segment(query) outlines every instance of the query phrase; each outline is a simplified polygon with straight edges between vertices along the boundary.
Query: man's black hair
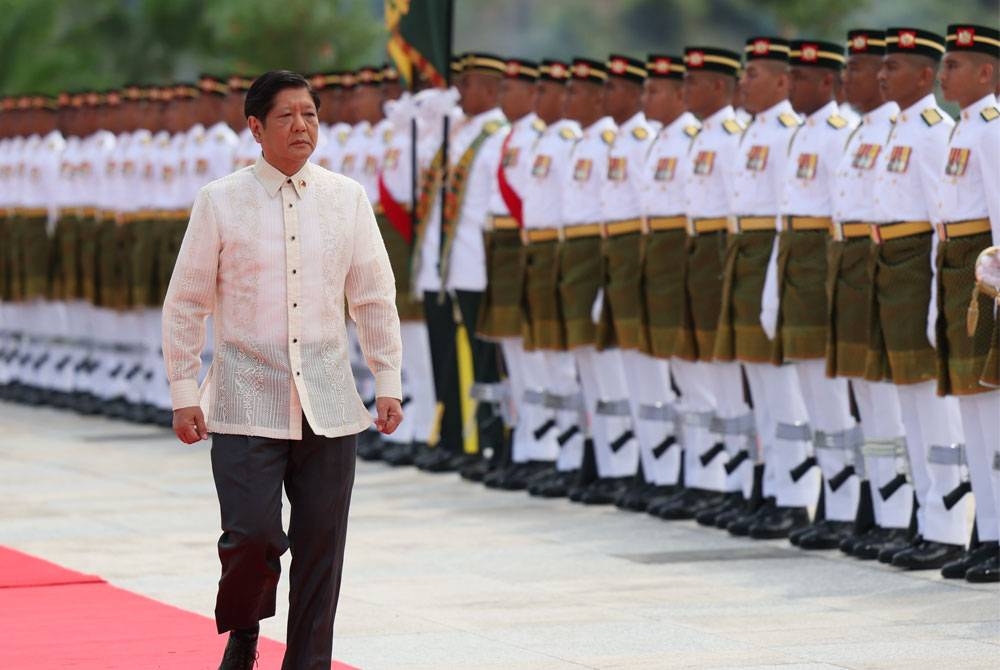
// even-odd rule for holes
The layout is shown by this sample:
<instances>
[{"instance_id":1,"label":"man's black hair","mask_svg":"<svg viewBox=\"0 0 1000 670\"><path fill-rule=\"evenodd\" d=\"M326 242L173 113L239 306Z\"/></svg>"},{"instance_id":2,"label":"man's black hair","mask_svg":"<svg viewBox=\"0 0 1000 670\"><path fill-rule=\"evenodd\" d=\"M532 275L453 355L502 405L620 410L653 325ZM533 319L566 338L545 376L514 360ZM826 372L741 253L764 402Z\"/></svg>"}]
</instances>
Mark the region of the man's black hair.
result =
<instances>
[{"instance_id":1,"label":"man's black hair","mask_svg":"<svg viewBox=\"0 0 1000 670\"><path fill-rule=\"evenodd\" d=\"M320 99L306 78L299 74L286 70L275 70L266 73L256 78L247 92L244 103L244 113L246 118L254 116L263 121L271 110L274 104L275 97L283 90L293 88L307 89L318 111L320 107Z\"/></svg>"}]
</instances>

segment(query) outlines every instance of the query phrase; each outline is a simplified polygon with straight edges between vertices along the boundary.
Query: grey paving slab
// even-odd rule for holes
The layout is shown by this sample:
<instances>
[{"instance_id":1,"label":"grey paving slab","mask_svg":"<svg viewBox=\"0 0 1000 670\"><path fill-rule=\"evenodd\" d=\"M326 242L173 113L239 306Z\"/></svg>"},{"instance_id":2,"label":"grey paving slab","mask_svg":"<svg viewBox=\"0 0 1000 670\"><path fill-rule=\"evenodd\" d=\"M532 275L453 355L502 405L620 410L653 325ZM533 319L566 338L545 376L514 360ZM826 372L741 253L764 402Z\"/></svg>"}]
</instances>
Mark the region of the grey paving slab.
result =
<instances>
[{"instance_id":1,"label":"grey paving slab","mask_svg":"<svg viewBox=\"0 0 1000 670\"><path fill-rule=\"evenodd\" d=\"M934 573L904 573L830 552L806 554L781 541L753 542L686 522L669 523L608 508L586 508L563 501L539 501L520 493L495 492L445 476L359 463L334 655L365 670L660 670L671 668L1000 668L1000 589L944 580ZM215 542L220 532L207 443L188 448L175 442L170 432L55 411L0 404L0 542L78 570L99 574L116 585L211 617L218 571ZM277 616L263 624L264 634L282 640L286 614L283 594Z\"/></svg>"}]
</instances>

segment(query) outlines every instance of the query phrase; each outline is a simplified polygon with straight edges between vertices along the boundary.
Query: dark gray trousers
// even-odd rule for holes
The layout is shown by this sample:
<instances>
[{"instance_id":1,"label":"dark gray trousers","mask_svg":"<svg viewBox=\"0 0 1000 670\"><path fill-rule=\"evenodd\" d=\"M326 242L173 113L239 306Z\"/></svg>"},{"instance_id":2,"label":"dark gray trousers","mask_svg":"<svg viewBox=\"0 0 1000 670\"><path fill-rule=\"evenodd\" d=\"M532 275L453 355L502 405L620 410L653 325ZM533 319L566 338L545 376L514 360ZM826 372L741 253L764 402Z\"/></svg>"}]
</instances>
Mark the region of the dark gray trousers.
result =
<instances>
[{"instance_id":1,"label":"dark gray trousers","mask_svg":"<svg viewBox=\"0 0 1000 670\"><path fill-rule=\"evenodd\" d=\"M274 615L281 554L291 548L289 608L286 651L282 670L330 669L333 629L340 588L350 501L355 472L357 436L330 438L315 435L303 416L303 440L282 440L250 436L213 434L211 453L213 474L220 505L222 533L218 545L222 569L216 608L218 633L254 627L258 621ZM282 484L290 501L290 521L287 536L282 527Z\"/></svg>"}]
</instances>

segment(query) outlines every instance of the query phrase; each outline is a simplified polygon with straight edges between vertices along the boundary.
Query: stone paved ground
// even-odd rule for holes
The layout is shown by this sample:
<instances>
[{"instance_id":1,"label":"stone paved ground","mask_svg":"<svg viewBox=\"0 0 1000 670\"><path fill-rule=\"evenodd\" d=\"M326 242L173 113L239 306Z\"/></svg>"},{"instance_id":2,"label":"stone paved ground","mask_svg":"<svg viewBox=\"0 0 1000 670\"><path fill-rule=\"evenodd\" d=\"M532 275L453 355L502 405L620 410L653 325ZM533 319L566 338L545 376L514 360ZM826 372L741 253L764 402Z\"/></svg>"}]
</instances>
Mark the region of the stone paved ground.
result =
<instances>
[{"instance_id":1,"label":"stone paved ground","mask_svg":"<svg viewBox=\"0 0 1000 670\"><path fill-rule=\"evenodd\" d=\"M524 494L495 492L460 481L456 475L432 475L362 463L358 470L335 652L336 658L368 670L525 670L715 668L1000 668L1000 589L942 580L937 574L905 573L831 552L806 554L783 543L742 540L686 522L664 522L607 508L585 508L562 501L538 501ZM116 585L210 616L218 570L214 546L219 527L206 443L184 448L167 431L0 403L0 542L78 570L97 573ZM264 627L265 634L283 640L284 606Z\"/></svg>"}]
</instances>

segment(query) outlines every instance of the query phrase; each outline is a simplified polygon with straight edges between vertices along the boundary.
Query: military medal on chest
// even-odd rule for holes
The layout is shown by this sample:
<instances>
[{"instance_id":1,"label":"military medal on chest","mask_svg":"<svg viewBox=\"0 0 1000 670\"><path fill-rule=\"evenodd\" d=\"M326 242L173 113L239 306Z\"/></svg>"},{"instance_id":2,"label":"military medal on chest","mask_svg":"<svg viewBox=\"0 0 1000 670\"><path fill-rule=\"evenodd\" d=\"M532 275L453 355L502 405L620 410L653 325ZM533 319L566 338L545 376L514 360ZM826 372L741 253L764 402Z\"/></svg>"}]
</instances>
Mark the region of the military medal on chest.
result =
<instances>
[{"instance_id":1,"label":"military medal on chest","mask_svg":"<svg viewBox=\"0 0 1000 670\"><path fill-rule=\"evenodd\" d=\"M881 145L875 144L862 143L858 148L853 157L852 162L852 167L856 169L865 170L871 169L875 164L877 158L881 150Z\"/></svg>"},{"instance_id":2,"label":"military medal on chest","mask_svg":"<svg viewBox=\"0 0 1000 670\"><path fill-rule=\"evenodd\" d=\"M548 175L551 163L551 157L546 155L538 155L535 160L532 169L532 176L538 178L544 178Z\"/></svg>"},{"instance_id":3,"label":"military medal on chest","mask_svg":"<svg viewBox=\"0 0 1000 670\"><path fill-rule=\"evenodd\" d=\"M818 160L817 154L809 153L803 153L799 155L796 175L798 179L805 180L813 180L816 175Z\"/></svg>"},{"instance_id":4,"label":"military medal on chest","mask_svg":"<svg viewBox=\"0 0 1000 670\"><path fill-rule=\"evenodd\" d=\"M968 162L970 154L970 149L966 148L951 148L949 154L945 172L947 176L958 177L963 176L966 172Z\"/></svg>"},{"instance_id":5,"label":"military medal on chest","mask_svg":"<svg viewBox=\"0 0 1000 670\"><path fill-rule=\"evenodd\" d=\"M573 176L574 180L579 181L585 181L589 179L592 168L592 161L589 159L578 159L575 166Z\"/></svg>"},{"instance_id":6,"label":"military medal on chest","mask_svg":"<svg viewBox=\"0 0 1000 670\"><path fill-rule=\"evenodd\" d=\"M625 181L627 174L627 159L623 157L611 157L609 161L608 179L612 181Z\"/></svg>"},{"instance_id":7,"label":"military medal on chest","mask_svg":"<svg viewBox=\"0 0 1000 670\"><path fill-rule=\"evenodd\" d=\"M714 166L715 151L699 151L695 159L693 171L695 175L702 176L707 176L711 174Z\"/></svg>"},{"instance_id":8,"label":"military medal on chest","mask_svg":"<svg viewBox=\"0 0 1000 670\"><path fill-rule=\"evenodd\" d=\"M912 148L908 146L894 146L891 152L887 166L887 171L893 173L904 173L907 171Z\"/></svg>"},{"instance_id":9,"label":"military medal on chest","mask_svg":"<svg viewBox=\"0 0 1000 670\"><path fill-rule=\"evenodd\" d=\"M760 172L765 171L769 152L769 147L765 145L753 145L750 149L747 155L746 168L751 171Z\"/></svg>"},{"instance_id":10,"label":"military medal on chest","mask_svg":"<svg viewBox=\"0 0 1000 670\"><path fill-rule=\"evenodd\" d=\"M672 181L675 173L677 160L675 157L662 157L657 162L654 174L654 181Z\"/></svg>"}]
</instances>

